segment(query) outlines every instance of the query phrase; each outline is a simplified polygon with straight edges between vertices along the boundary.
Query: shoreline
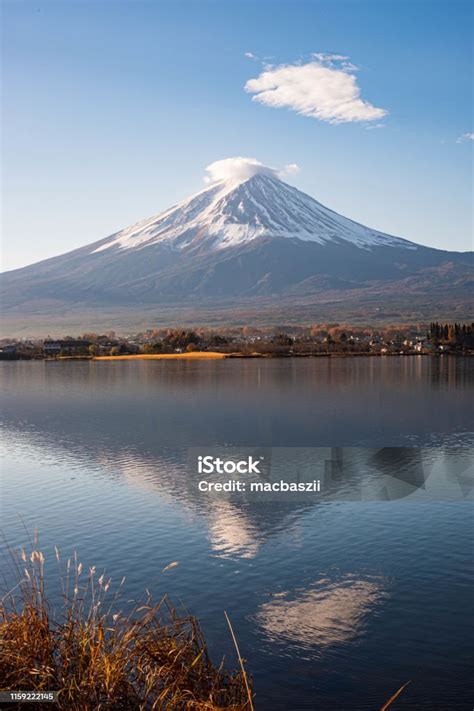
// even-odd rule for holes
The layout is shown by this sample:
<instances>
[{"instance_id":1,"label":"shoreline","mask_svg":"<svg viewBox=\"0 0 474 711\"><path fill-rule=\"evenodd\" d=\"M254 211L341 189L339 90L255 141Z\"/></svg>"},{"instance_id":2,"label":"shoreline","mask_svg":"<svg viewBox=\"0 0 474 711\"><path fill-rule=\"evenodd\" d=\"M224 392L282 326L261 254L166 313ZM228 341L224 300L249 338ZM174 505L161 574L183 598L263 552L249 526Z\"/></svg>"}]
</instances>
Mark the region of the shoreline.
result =
<instances>
[{"instance_id":1,"label":"shoreline","mask_svg":"<svg viewBox=\"0 0 474 711\"><path fill-rule=\"evenodd\" d=\"M99 361L103 362L120 361L171 360L206 361L232 359L263 359L267 360L276 359L325 358L365 358L428 357L432 358L445 357L474 357L474 352L421 353L374 353L366 352L354 353L349 352L282 354L258 353L247 353L235 352L231 353L211 352L176 353L160 354L142 354L107 356L86 356L88 355L47 357L21 358L0 358L0 362L33 361L55 362L72 361Z\"/></svg>"},{"instance_id":2,"label":"shoreline","mask_svg":"<svg viewBox=\"0 0 474 711\"><path fill-rule=\"evenodd\" d=\"M287 359L310 358L326 358L393 357L427 356L432 357L437 357L446 355L459 357L460 356L471 357L474 353L442 353L438 354L428 353L346 353L342 352L322 353L280 354L256 353L245 353L195 352L197 353L167 354L141 354L116 356L74 357L60 357L51 360L76 360L81 359L97 361L109 361L158 360L202 360L245 359Z\"/></svg>"},{"instance_id":3,"label":"shoreline","mask_svg":"<svg viewBox=\"0 0 474 711\"><path fill-rule=\"evenodd\" d=\"M91 360L98 361L133 360L165 360L172 359L207 360L216 360L231 357L231 354L220 353L220 352L193 351L189 353L152 354L138 354L128 355L106 356L96 356L90 357Z\"/></svg>"}]
</instances>

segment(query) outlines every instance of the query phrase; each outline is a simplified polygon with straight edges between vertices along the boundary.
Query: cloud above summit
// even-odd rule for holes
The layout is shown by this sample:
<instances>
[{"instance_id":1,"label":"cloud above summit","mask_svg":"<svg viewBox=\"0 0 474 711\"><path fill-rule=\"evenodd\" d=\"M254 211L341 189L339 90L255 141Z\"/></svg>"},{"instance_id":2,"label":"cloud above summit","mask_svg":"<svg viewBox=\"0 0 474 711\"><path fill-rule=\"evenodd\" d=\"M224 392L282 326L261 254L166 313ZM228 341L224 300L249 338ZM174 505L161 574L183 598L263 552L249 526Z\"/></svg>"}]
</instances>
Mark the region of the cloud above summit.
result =
<instances>
[{"instance_id":1,"label":"cloud above summit","mask_svg":"<svg viewBox=\"0 0 474 711\"><path fill-rule=\"evenodd\" d=\"M264 174L279 178L285 177L299 172L299 168L295 163L286 165L283 169L279 170L266 165L254 158L237 156L216 161L207 166L206 171L208 174L204 179L206 183L212 183L220 181L227 181L231 180L242 181L249 179L257 174Z\"/></svg>"},{"instance_id":2,"label":"cloud above summit","mask_svg":"<svg viewBox=\"0 0 474 711\"><path fill-rule=\"evenodd\" d=\"M246 93L253 94L252 100L273 108L287 108L305 116L334 124L353 122L365 122L379 120L388 114L387 110L380 108L361 98L361 90L357 82L356 72L358 68L345 56L337 54L316 53L312 55L311 60L305 63L286 64L265 67L258 77L248 80L244 86Z\"/></svg>"}]
</instances>

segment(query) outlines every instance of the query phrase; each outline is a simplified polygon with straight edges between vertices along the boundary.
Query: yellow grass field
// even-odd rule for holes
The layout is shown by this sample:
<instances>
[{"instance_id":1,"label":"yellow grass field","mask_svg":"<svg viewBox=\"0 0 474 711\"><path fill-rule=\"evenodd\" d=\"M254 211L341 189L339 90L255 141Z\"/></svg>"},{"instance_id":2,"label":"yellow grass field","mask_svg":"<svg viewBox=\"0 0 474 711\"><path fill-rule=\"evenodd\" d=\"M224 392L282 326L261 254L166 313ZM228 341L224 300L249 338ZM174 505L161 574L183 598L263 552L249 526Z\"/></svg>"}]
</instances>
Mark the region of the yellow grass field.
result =
<instances>
[{"instance_id":1,"label":"yellow grass field","mask_svg":"<svg viewBox=\"0 0 474 711\"><path fill-rule=\"evenodd\" d=\"M202 352L194 351L193 352L166 354L148 354L109 356L97 356L93 358L93 360L104 361L127 360L158 360L181 359L189 359L193 360L200 359L204 360L229 358L230 354L226 354L217 352Z\"/></svg>"}]
</instances>

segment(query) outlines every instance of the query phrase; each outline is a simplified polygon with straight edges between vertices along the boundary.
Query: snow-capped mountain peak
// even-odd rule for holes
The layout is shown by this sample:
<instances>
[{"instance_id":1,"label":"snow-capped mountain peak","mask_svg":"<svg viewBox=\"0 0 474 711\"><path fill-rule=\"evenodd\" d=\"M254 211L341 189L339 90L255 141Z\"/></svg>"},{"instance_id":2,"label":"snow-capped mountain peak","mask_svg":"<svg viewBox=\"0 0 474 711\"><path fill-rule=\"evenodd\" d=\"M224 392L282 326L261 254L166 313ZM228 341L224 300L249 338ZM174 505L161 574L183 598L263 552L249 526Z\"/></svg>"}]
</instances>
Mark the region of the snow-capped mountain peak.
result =
<instances>
[{"instance_id":1,"label":"snow-capped mountain peak","mask_svg":"<svg viewBox=\"0 0 474 711\"><path fill-rule=\"evenodd\" d=\"M371 249L377 246L389 246L417 249L413 243L373 230L340 215L279 178L275 172L264 167L252 166L252 170L233 175L213 183L205 189L162 213L140 222L113 235L93 251L98 252L112 248L125 249L134 249L165 242L175 250L209 251L220 250L246 243L260 237L294 238L323 245L331 242L346 243L365 249Z\"/></svg>"},{"instance_id":2,"label":"snow-capped mountain peak","mask_svg":"<svg viewBox=\"0 0 474 711\"><path fill-rule=\"evenodd\" d=\"M472 290L472 255L438 250L391 237L343 217L282 180L282 175L251 160L238 158L217 162L208 168L211 180L202 191L164 212L92 244L2 275L1 294L3 305L14 313L36 313L42 309L46 319L42 331L57 318L63 331L65 309L77 309L78 323L84 323L85 314L110 326L115 307L125 311L116 317L134 332L146 313L152 314L153 324L168 310L170 323L221 322L226 309L235 308L236 320L278 318L287 313L305 323L316 318L334 322L339 307L365 317L369 310L376 308L377 318L386 311L401 318L430 320L452 303L456 313L468 313ZM426 304L422 313L412 303Z\"/></svg>"}]
</instances>

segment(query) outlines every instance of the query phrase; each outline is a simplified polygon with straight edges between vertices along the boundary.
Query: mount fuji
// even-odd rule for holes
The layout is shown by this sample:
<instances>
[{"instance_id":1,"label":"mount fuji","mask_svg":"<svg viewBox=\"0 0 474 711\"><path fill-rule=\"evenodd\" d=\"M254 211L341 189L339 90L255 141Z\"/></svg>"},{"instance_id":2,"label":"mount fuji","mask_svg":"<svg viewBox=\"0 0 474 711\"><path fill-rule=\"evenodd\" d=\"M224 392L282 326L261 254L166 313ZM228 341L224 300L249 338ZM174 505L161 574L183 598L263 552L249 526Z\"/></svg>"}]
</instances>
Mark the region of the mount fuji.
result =
<instances>
[{"instance_id":1,"label":"mount fuji","mask_svg":"<svg viewBox=\"0 0 474 711\"><path fill-rule=\"evenodd\" d=\"M153 310L154 318L172 309L178 322L182 313L203 323L211 312L241 309L270 314L277 309L280 322L286 306L292 315L300 304L306 317L340 318L344 302L362 318L364 311L395 311L402 318L408 318L407 307L414 318L436 317L448 308L458 317L468 308L469 292L472 287L472 254L433 249L371 229L342 216L280 179L275 172L257 163L246 164L244 171L213 182L207 188L169 209L99 241L54 258L0 275L2 302L8 312L7 321L18 326L23 318L44 321L60 318L63 326L76 324L74 316L68 321L67 313L89 312L89 319L98 324L105 313L111 324L111 310L118 309L129 315L122 324L131 327L138 314Z\"/></svg>"}]
</instances>

